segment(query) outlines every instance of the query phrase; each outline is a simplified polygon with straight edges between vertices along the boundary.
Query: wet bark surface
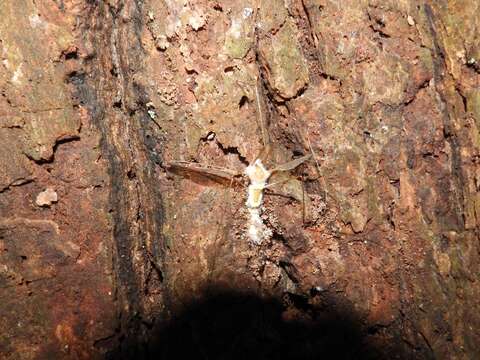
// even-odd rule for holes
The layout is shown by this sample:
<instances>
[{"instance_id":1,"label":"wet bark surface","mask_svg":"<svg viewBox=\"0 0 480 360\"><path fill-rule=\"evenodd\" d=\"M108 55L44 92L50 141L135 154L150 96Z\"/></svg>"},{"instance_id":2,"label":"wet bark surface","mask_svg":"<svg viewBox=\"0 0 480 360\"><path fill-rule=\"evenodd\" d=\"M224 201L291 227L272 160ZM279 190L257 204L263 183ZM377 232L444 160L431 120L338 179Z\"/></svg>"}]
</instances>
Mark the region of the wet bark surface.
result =
<instances>
[{"instance_id":1,"label":"wet bark surface","mask_svg":"<svg viewBox=\"0 0 480 360\"><path fill-rule=\"evenodd\" d=\"M1 1L0 47L2 56L0 88L0 357L8 359L178 357L231 358L421 358L469 359L479 357L479 188L480 67L479 8L477 1L337 1L317 0L233 1L135 0L102 1ZM292 170L273 175L264 194L261 218L265 226L261 244L254 244L248 233L247 180L239 175L260 155L267 170L309 154L311 158Z\"/></svg>"}]
</instances>

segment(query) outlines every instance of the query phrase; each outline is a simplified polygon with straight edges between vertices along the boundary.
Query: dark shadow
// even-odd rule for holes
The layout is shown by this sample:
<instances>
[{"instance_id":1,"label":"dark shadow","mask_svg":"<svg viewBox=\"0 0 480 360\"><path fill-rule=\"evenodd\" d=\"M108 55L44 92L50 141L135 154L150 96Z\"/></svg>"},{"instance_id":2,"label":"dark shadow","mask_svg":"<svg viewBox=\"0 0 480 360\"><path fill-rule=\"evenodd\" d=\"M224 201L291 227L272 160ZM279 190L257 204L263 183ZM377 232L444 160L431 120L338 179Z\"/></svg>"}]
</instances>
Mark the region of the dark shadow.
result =
<instances>
[{"instance_id":1,"label":"dark shadow","mask_svg":"<svg viewBox=\"0 0 480 360\"><path fill-rule=\"evenodd\" d=\"M111 359L196 359L200 360L239 359L249 360L270 359L278 360L283 359L401 359L406 358L389 350L386 357L384 349L377 349L367 345L365 341L368 331L360 328L358 321L351 316L326 309L318 312L312 318L310 309L302 309L301 299L291 311L306 314L310 312L309 319L287 321L285 317L286 305L276 300L271 299L265 300L255 295L232 292L222 292L207 297L202 301L188 305L182 312L168 323L154 331L151 341L146 344L125 344L107 357ZM297 301L291 298L288 302Z\"/></svg>"}]
</instances>

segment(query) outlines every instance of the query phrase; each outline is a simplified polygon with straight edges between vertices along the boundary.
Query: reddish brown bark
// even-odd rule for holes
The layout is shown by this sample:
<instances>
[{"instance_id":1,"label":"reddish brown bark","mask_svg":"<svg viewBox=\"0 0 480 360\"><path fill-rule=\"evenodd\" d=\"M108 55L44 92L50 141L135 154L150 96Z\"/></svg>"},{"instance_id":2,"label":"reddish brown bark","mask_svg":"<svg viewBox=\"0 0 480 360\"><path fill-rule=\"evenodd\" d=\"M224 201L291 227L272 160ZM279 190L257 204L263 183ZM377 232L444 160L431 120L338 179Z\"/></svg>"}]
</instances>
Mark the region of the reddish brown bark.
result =
<instances>
[{"instance_id":1,"label":"reddish brown bark","mask_svg":"<svg viewBox=\"0 0 480 360\"><path fill-rule=\"evenodd\" d=\"M221 1L19 1L6 0L1 3L0 44L3 70L0 75L0 355L6 358L92 358L161 354L167 359L180 354L228 359L243 353L261 358L336 355L355 358L359 353L376 358L478 358L479 297L479 130L480 118L478 5L476 1ZM310 161L269 181L279 183L265 191L262 219L269 234L261 245L252 244L247 233L249 212L245 205L247 182L220 183L203 175L171 170L173 162L184 161L242 172L268 144L271 151L264 159L268 169L304 155L311 155ZM233 333L220 325L233 321ZM177 338L187 339L185 349Z\"/></svg>"}]
</instances>

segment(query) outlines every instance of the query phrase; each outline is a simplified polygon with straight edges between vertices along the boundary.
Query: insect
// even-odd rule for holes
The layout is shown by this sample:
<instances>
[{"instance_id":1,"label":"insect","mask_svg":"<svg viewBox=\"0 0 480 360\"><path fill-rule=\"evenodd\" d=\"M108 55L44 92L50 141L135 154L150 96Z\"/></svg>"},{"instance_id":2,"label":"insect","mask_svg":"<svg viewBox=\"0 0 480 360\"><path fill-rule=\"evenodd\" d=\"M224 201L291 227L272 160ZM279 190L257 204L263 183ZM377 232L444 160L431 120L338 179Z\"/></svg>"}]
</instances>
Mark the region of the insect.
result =
<instances>
[{"instance_id":1,"label":"insect","mask_svg":"<svg viewBox=\"0 0 480 360\"><path fill-rule=\"evenodd\" d=\"M260 245L268 233L267 229L261 218L261 209L263 201L264 190L279 183L273 183L269 184L269 180L273 174L280 172L285 172L293 170L309 159L311 155L306 155L275 167L270 170L265 167L260 156L248 165L242 173L220 167L203 165L184 161L174 161L166 165L167 169L175 173L186 176L200 176L225 186L245 186L247 183L247 199L245 204L250 216L248 226L248 235L250 240L255 244Z\"/></svg>"},{"instance_id":2,"label":"insect","mask_svg":"<svg viewBox=\"0 0 480 360\"><path fill-rule=\"evenodd\" d=\"M265 238L269 236L269 229L266 227L261 218L261 210L263 202L264 190L279 183L288 181L289 179L274 183L269 183L270 178L276 173L281 172L287 172L293 170L309 159L310 155L300 157L280 165L276 166L271 169L267 169L263 163L262 158L267 157L271 150L270 141L262 109L262 100L260 94L258 80L255 89L258 119L259 125L261 132L264 148L260 155L244 169L243 173L224 168L183 161L175 161L168 163L165 167L172 172L189 177L198 177L205 178L225 186L241 186L247 188L247 199L245 204L250 216L248 224L248 237L255 244L260 245Z\"/></svg>"}]
</instances>

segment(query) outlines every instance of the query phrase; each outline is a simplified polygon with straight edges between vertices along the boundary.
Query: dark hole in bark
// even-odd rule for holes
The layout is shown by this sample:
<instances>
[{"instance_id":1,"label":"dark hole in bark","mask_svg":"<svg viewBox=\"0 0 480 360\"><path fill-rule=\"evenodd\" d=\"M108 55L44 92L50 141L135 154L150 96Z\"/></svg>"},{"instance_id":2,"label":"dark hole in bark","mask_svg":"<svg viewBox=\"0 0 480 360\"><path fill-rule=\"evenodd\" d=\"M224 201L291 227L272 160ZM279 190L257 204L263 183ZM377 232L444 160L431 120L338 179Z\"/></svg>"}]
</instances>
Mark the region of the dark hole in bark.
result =
<instances>
[{"instance_id":1,"label":"dark hole in bark","mask_svg":"<svg viewBox=\"0 0 480 360\"><path fill-rule=\"evenodd\" d=\"M127 173L128 180L129 179L131 180L136 178L136 174L134 170L129 170Z\"/></svg>"},{"instance_id":2,"label":"dark hole in bark","mask_svg":"<svg viewBox=\"0 0 480 360\"><path fill-rule=\"evenodd\" d=\"M65 54L65 60L78 59L78 52L75 48L75 50L70 51L66 53Z\"/></svg>"},{"instance_id":3,"label":"dark hole in bark","mask_svg":"<svg viewBox=\"0 0 480 360\"><path fill-rule=\"evenodd\" d=\"M84 84L85 80L85 73L81 72L74 71L67 73L67 82L72 84L76 86L80 86L80 85Z\"/></svg>"},{"instance_id":4,"label":"dark hole in bark","mask_svg":"<svg viewBox=\"0 0 480 360\"><path fill-rule=\"evenodd\" d=\"M235 71L235 67L233 66L228 66L224 68L224 73L230 73Z\"/></svg>"},{"instance_id":5,"label":"dark hole in bark","mask_svg":"<svg viewBox=\"0 0 480 360\"><path fill-rule=\"evenodd\" d=\"M185 69L186 73L189 75L198 75L198 72L194 69Z\"/></svg>"},{"instance_id":6,"label":"dark hole in bark","mask_svg":"<svg viewBox=\"0 0 480 360\"><path fill-rule=\"evenodd\" d=\"M240 109L244 107L247 103L248 105L248 97L246 96L242 96L239 102L239 107Z\"/></svg>"}]
</instances>

